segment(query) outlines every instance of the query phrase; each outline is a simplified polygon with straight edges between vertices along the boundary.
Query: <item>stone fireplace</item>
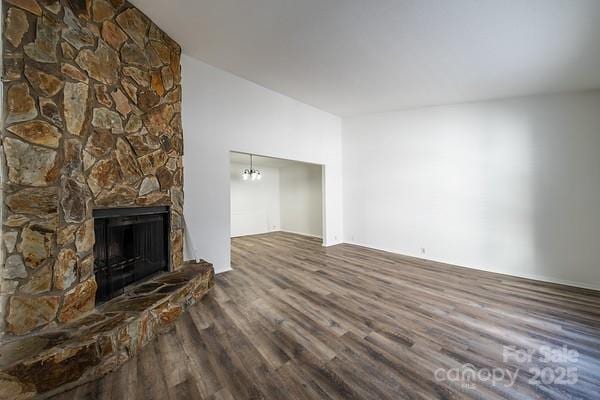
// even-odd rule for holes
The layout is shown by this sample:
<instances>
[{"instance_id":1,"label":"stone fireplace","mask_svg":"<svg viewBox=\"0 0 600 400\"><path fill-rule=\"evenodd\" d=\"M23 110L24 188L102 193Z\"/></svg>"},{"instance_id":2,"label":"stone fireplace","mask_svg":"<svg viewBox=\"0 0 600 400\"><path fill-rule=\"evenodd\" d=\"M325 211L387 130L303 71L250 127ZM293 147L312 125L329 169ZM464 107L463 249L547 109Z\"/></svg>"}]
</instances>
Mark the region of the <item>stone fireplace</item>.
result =
<instances>
[{"instance_id":1,"label":"stone fireplace","mask_svg":"<svg viewBox=\"0 0 600 400\"><path fill-rule=\"evenodd\" d=\"M97 378L121 366L160 333L170 330L185 309L203 297L214 284L213 266L205 262L183 263L183 136L181 120L180 47L135 7L123 0L2 0L2 61L3 105L0 159L1 180L0 313L0 400L46 397Z\"/></svg>"},{"instance_id":2,"label":"stone fireplace","mask_svg":"<svg viewBox=\"0 0 600 400\"><path fill-rule=\"evenodd\" d=\"M176 270L182 267L183 237L183 136L181 120L180 47L134 6L122 0L3 0L3 56L2 205L2 280L0 286L0 328L7 339L55 328L79 318L94 310L96 303L98 265L94 257L95 231L94 217L107 209L127 209L161 207L168 210L167 229L164 233L170 270Z\"/></svg>"}]
</instances>

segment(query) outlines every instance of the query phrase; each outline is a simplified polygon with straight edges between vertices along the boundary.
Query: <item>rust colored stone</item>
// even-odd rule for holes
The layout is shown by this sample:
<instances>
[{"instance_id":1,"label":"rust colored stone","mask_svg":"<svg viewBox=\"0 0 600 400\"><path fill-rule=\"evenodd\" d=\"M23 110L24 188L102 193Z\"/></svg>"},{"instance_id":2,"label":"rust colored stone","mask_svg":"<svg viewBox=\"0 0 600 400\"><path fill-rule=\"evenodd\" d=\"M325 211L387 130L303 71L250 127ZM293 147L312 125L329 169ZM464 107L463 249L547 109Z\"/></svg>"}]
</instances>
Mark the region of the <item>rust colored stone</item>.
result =
<instances>
[{"instance_id":1,"label":"rust colored stone","mask_svg":"<svg viewBox=\"0 0 600 400\"><path fill-rule=\"evenodd\" d=\"M26 64L24 72L26 77L33 87L40 91L44 95L48 97L53 97L62 89L63 85L63 81L54 75L44 72Z\"/></svg>"},{"instance_id":2,"label":"rust colored stone","mask_svg":"<svg viewBox=\"0 0 600 400\"><path fill-rule=\"evenodd\" d=\"M30 297L14 296L10 299L9 313L6 319L8 332L18 335L22 335L30 332L36 328L47 324L53 320L56 316L59 304L59 296Z\"/></svg>"},{"instance_id":3,"label":"rust colored stone","mask_svg":"<svg viewBox=\"0 0 600 400\"><path fill-rule=\"evenodd\" d=\"M7 40L15 47L19 47L23 38L24 34L29 30L29 25L26 14L25 12L19 9L10 7L8 11L5 21L5 29L4 34Z\"/></svg>"},{"instance_id":4,"label":"rust colored stone","mask_svg":"<svg viewBox=\"0 0 600 400\"><path fill-rule=\"evenodd\" d=\"M66 63L62 63L61 66L61 72L66 76L74 80L81 82L88 83L89 81L88 76L76 67L71 64Z\"/></svg>"},{"instance_id":5,"label":"rust colored stone","mask_svg":"<svg viewBox=\"0 0 600 400\"><path fill-rule=\"evenodd\" d=\"M99 84L95 84L94 87L95 95L98 102L103 105L109 108L112 107L113 103L108 91L108 89L105 85Z\"/></svg>"},{"instance_id":6,"label":"rust colored stone","mask_svg":"<svg viewBox=\"0 0 600 400\"><path fill-rule=\"evenodd\" d=\"M103 40L116 50L119 50L123 44L127 40L127 36L116 24L111 21L105 21L102 26L101 32Z\"/></svg>"},{"instance_id":7,"label":"rust colored stone","mask_svg":"<svg viewBox=\"0 0 600 400\"><path fill-rule=\"evenodd\" d=\"M8 3L23 9L35 15L40 16L42 15L42 10L38 3L34 0L4 0Z\"/></svg>"},{"instance_id":8,"label":"rust colored stone","mask_svg":"<svg viewBox=\"0 0 600 400\"><path fill-rule=\"evenodd\" d=\"M80 317L93 310L95 302L95 296L97 288L97 284L95 278L91 278L76 286L68 292L65 295L63 304L58 317L61 322L68 322Z\"/></svg>"},{"instance_id":9,"label":"rust colored stone","mask_svg":"<svg viewBox=\"0 0 600 400\"><path fill-rule=\"evenodd\" d=\"M57 148L62 135L58 129L52 125L44 121L37 120L16 125L6 128L13 134L28 142L33 144L47 146L45 147Z\"/></svg>"}]
</instances>

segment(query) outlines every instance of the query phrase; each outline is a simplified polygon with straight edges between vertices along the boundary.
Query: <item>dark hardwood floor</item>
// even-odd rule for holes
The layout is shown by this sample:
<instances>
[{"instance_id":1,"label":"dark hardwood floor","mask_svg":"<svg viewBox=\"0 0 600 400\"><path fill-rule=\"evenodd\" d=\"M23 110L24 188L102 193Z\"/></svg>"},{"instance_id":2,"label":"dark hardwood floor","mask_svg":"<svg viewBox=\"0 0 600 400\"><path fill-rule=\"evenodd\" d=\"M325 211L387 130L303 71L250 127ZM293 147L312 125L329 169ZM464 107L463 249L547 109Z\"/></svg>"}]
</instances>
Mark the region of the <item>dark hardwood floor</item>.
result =
<instances>
[{"instance_id":1,"label":"dark hardwood floor","mask_svg":"<svg viewBox=\"0 0 600 400\"><path fill-rule=\"evenodd\" d=\"M233 239L232 260L234 271L219 275L213 292L178 321L175 330L160 337L118 371L102 379L56 397L60 399L460 399L600 399L600 293L439 264L349 245L322 248L318 240L284 232ZM505 346L531 351L531 360L516 359L521 353L512 352L505 362ZM544 351L564 347L567 357L544 360ZM465 377L478 373L473 380L454 380L466 371ZM499 380L494 383L484 371L494 375ZM513 385L508 384L509 377L516 377ZM529 383L537 377L540 385ZM532 368L540 368L540 378Z\"/></svg>"}]
</instances>

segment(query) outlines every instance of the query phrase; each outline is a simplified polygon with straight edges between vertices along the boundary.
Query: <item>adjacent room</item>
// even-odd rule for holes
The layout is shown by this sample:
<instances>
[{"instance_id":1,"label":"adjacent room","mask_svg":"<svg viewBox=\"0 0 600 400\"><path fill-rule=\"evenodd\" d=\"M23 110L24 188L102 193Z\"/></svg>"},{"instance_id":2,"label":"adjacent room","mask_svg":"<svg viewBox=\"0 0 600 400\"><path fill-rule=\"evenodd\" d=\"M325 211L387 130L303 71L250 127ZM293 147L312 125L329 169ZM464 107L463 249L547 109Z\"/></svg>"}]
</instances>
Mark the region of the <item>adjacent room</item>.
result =
<instances>
[{"instance_id":1,"label":"adjacent room","mask_svg":"<svg viewBox=\"0 0 600 400\"><path fill-rule=\"evenodd\" d=\"M320 399L600 400L600 0L2 0L0 179L0 400L171 400Z\"/></svg>"},{"instance_id":2,"label":"adjacent room","mask_svg":"<svg viewBox=\"0 0 600 400\"><path fill-rule=\"evenodd\" d=\"M231 152L231 238L277 232L285 232L322 239L323 226L322 209L322 167L300 162L233 152Z\"/></svg>"}]
</instances>

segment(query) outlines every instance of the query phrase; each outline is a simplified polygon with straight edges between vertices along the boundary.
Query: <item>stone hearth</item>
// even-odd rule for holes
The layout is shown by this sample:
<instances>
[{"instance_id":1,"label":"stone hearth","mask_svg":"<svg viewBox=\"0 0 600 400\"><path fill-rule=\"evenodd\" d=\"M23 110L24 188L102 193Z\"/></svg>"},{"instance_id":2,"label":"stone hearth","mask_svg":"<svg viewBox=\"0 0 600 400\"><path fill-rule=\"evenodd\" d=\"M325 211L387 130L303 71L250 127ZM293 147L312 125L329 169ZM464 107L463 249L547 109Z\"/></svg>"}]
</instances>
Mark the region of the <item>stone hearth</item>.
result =
<instances>
[{"instance_id":1,"label":"stone hearth","mask_svg":"<svg viewBox=\"0 0 600 400\"><path fill-rule=\"evenodd\" d=\"M101 207L168 206L170 211L170 271L182 267L183 247L183 135L181 123L180 47L141 12L124 0L3 0L3 118L2 141L2 234L0 284L0 336L5 340L55 329L85 316L94 310L97 285L93 269L94 226L92 211Z\"/></svg>"},{"instance_id":2,"label":"stone hearth","mask_svg":"<svg viewBox=\"0 0 600 400\"><path fill-rule=\"evenodd\" d=\"M56 329L17 339L0 346L0 400L30 399L36 396L44 398L98 378L116 369L133 356L146 344L158 335L172 328L175 321L185 309L203 297L214 284L214 272L211 264L202 262L197 264L187 264L180 271L165 273L138 286L133 290L104 304L85 317Z\"/></svg>"}]
</instances>

